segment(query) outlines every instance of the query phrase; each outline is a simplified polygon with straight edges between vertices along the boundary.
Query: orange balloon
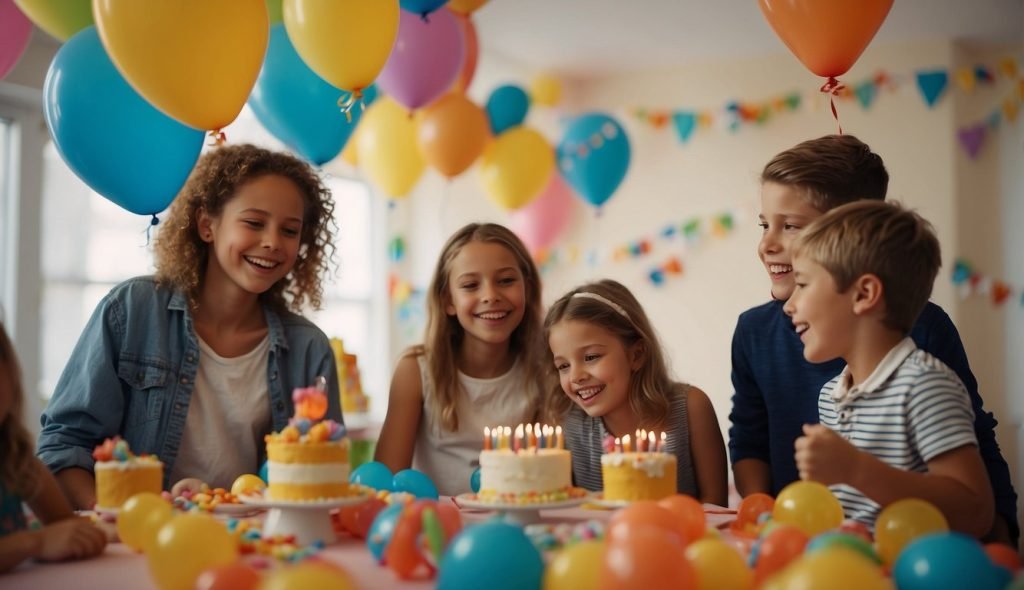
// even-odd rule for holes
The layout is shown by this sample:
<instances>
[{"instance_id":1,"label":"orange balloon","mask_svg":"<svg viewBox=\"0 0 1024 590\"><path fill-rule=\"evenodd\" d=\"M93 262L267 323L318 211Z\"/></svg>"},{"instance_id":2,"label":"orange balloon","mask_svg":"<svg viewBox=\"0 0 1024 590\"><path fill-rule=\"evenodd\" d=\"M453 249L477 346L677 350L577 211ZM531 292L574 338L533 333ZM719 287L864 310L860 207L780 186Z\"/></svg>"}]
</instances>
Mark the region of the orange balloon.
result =
<instances>
[{"instance_id":1,"label":"orange balloon","mask_svg":"<svg viewBox=\"0 0 1024 590\"><path fill-rule=\"evenodd\" d=\"M450 0L447 5L449 9L458 14L463 14L467 15L477 10L485 4L488 0Z\"/></svg>"},{"instance_id":2,"label":"orange balloon","mask_svg":"<svg viewBox=\"0 0 1024 590\"><path fill-rule=\"evenodd\" d=\"M1008 545L995 542L985 544L984 549L987 554L994 565L1004 567L1012 573L1015 573L1021 569L1021 560L1015 549Z\"/></svg>"},{"instance_id":3,"label":"orange balloon","mask_svg":"<svg viewBox=\"0 0 1024 590\"><path fill-rule=\"evenodd\" d=\"M757 586L783 568L802 554L809 540L809 536L799 528L791 525L780 525L773 529L761 542L755 568L755 578Z\"/></svg>"},{"instance_id":4,"label":"orange balloon","mask_svg":"<svg viewBox=\"0 0 1024 590\"><path fill-rule=\"evenodd\" d=\"M456 20L463 34L465 45L465 50L463 64L458 76L452 86L452 90L463 92L467 90L474 77L478 59L479 49L479 45L478 38L475 26L468 14L456 14Z\"/></svg>"},{"instance_id":5,"label":"orange balloon","mask_svg":"<svg viewBox=\"0 0 1024 590\"><path fill-rule=\"evenodd\" d=\"M625 540L632 537L637 530L652 527L661 529L673 536L683 549L692 540L696 540L699 536L691 539L687 528L681 520L670 510L653 501L637 501L620 510L610 519L607 535L609 540L614 542L620 539Z\"/></svg>"},{"instance_id":6,"label":"orange balloon","mask_svg":"<svg viewBox=\"0 0 1024 590\"><path fill-rule=\"evenodd\" d=\"M601 574L600 590L628 590L658 588L696 588L696 576L681 544L665 529L649 526L642 526L630 532L628 538L614 540L608 544Z\"/></svg>"},{"instance_id":7,"label":"orange balloon","mask_svg":"<svg viewBox=\"0 0 1024 590\"><path fill-rule=\"evenodd\" d=\"M677 494L659 500L658 505L670 511L675 517L686 533L686 543L697 541L704 536L707 528L706 517L702 503L689 496L681 494Z\"/></svg>"},{"instance_id":8,"label":"orange balloon","mask_svg":"<svg viewBox=\"0 0 1024 590\"><path fill-rule=\"evenodd\" d=\"M775 502L774 498L767 494L761 493L754 493L744 498L740 503L738 509L737 522L741 524L757 524L758 519L763 512L771 513Z\"/></svg>"},{"instance_id":9,"label":"orange balloon","mask_svg":"<svg viewBox=\"0 0 1024 590\"><path fill-rule=\"evenodd\" d=\"M455 177L469 168L482 152L490 136L488 119L484 111L461 93L451 93L444 96L421 111L418 118L417 131L418 144L427 163L448 178Z\"/></svg>"},{"instance_id":10,"label":"orange balloon","mask_svg":"<svg viewBox=\"0 0 1024 590\"><path fill-rule=\"evenodd\" d=\"M894 0L757 0L765 17L776 33L795 56L812 72L823 77L834 77L845 74L856 61L877 32L890 10Z\"/></svg>"}]
</instances>

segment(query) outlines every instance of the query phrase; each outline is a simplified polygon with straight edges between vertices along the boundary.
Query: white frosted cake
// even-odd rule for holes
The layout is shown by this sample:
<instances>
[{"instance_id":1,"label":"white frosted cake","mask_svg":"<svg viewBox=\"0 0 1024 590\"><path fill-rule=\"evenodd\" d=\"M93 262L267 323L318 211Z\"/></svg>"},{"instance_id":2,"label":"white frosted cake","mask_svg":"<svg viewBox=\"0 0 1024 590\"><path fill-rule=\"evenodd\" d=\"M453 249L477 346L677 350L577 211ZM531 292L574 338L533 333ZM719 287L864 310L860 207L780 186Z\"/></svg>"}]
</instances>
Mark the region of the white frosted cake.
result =
<instances>
[{"instance_id":1,"label":"white frosted cake","mask_svg":"<svg viewBox=\"0 0 1024 590\"><path fill-rule=\"evenodd\" d=\"M480 453L480 490L478 496L481 501L507 504L528 504L556 502L576 497L586 492L572 487L570 452L562 447L561 429L538 425L536 429L520 425L513 436L511 428L501 426L493 431L486 430L484 450Z\"/></svg>"}]
</instances>

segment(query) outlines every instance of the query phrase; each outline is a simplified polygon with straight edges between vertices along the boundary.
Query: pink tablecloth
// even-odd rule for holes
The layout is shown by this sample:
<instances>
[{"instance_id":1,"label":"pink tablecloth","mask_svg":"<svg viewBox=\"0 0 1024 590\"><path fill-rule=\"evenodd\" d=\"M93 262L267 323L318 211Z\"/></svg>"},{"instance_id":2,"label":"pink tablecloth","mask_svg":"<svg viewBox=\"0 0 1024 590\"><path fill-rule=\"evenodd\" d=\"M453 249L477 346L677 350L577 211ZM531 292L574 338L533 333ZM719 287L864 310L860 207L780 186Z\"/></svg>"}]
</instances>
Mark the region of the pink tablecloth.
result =
<instances>
[{"instance_id":1,"label":"pink tablecloth","mask_svg":"<svg viewBox=\"0 0 1024 590\"><path fill-rule=\"evenodd\" d=\"M75 590L147 590L156 588L149 574L145 557L133 552L122 544L110 544L100 557L87 561L53 564L26 563L7 575L0 575L0 590L40 589ZM336 543L323 550L321 557L341 565L353 576L359 588L369 589L386 588L412 589L434 587L434 580L401 581L387 568L377 564L366 547L364 541L344 536ZM590 520L608 520L612 511L581 508L570 508L540 512L544 523L572 523ZM717 507L706 506L709 526L719 527L735 518L732 514L724 514ZM488 518L493 514L485 511L463 510L464 521L468 524Z\"/></svg>"}]
</instances>

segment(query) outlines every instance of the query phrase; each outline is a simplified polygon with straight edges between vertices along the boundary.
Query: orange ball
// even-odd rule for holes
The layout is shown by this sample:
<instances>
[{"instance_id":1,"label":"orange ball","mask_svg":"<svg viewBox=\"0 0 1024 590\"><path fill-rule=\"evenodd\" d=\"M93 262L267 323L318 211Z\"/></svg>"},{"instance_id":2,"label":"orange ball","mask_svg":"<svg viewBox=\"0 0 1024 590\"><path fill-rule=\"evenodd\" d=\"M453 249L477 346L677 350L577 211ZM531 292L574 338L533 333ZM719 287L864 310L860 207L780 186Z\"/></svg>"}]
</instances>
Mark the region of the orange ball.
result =
<instances>
[{"instance_id":1,"label":"orange ball","mask_svg":"<svg viewBox=\"0 0 1024 590\"><path fill-rule=\"evenodd\" d=\"M1020 557L1014 549L1006 544L998 543L988 543L983 547L986 553L994 564L1006 568L1014 575L1021 567L1021 562Z\"/></svg>"},{"instance_id":2,"label":"orange ball","mask_svg":"<svg viewBox=\"0 0 1024 590\"><path fill-rule=\"evenodd\" d=\"M707 526L706 517L702 503L692 497L681 494L677 494L659 500L658 505L670 511L675 517L685 532L686 537L684 544L697 541L705 535Z\"/></svg>"},{"instance_id":3,"label":"orange ball","mask_svg":"<svg viewBox=\"0 0 1024 590\"><path fill-rule=\"evenodd\" d=\"M741 524L757 524L759 516L766 512L771 514L776 500L768 494L760 493L755 493L747 496L741 501L738 508L737 521Z\"/></svg>"},{"instance_id":4,"label":"orange ball","mask_svg":"<svg viewBox=\"0 0 1024 590\"><path fill-rule=\"evenodd\" d=\"M668 533L678 541L680 547L684 548L692 540L689 536L688 529L673 512L653 501L637 501L618 511L610 520L607 535L610 543L628 539L638 530L650 527L658 528Z\"/></svg>"}]
</instances>

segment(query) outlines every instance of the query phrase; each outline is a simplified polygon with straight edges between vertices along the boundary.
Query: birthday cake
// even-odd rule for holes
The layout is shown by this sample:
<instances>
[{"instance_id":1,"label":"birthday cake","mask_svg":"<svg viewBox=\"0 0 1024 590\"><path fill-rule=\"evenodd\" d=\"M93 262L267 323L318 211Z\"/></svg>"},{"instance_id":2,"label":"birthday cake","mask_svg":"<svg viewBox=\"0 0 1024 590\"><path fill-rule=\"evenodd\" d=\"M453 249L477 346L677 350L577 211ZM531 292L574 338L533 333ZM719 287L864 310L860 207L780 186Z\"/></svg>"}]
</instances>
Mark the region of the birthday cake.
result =
<instances>
[{"instance_id":1,"label":"birthday cake","mask_svg":"<svg viewBox=\"0 0 1024 590\"><path fill-rule=\"evenodd\" d=\"M321 387L297 388L293 393L296 414L282 431L265 436L268 460L267 469L267 497L274 500L297 501L308 501L343 497L349 494L349 476L350 472L349 445L344 426L332 420L321 420L327 409L327 399Z\"/></svg>"},{"instance_id":2,"label":"birthday cake","mask_svg":"<svg viewBox=\"0 0 1024 590\"><path fill-rule=\"evenodd\" d=\"M135 455L130 449L126 441L118 437L107 439L93 451L93 457L96 461L94 469L96 488L96 507L103 509L119 509L126 500L140 492L162 493L163 465L154 455Z\"/></svg>"},{"instance_id":3,"label":"birthday cake","mask_svg":"<svg viewBox=\"0 0 1024 590\"><path fill-rule=\"evenodd\" d=\"M665 436L663 432L661 441L656 441L653 432L637 431L635 449L628 434L621 439L610 437L606 438L604 445L605 452L601 458L603 483L603 498L607 501L657 500L675 494L677 487L677 459L675 455L663 452Z\"/></svg>"},{"instance_id":4,"label":"birthday cake","mask_svg":"<svg viewBox=\"0 0 1024 590\"><path fill-rule=\"evenodd\" d=\"M485 430L484 450L480 453L480 500L490 502L516 504L546 503L564 500L586 493L571 486L571 453L563 448L561 429L538 425L536 429L519 425L513 434L511 427L499 427L493 430Z\"/></svg>"}]
</instances>

